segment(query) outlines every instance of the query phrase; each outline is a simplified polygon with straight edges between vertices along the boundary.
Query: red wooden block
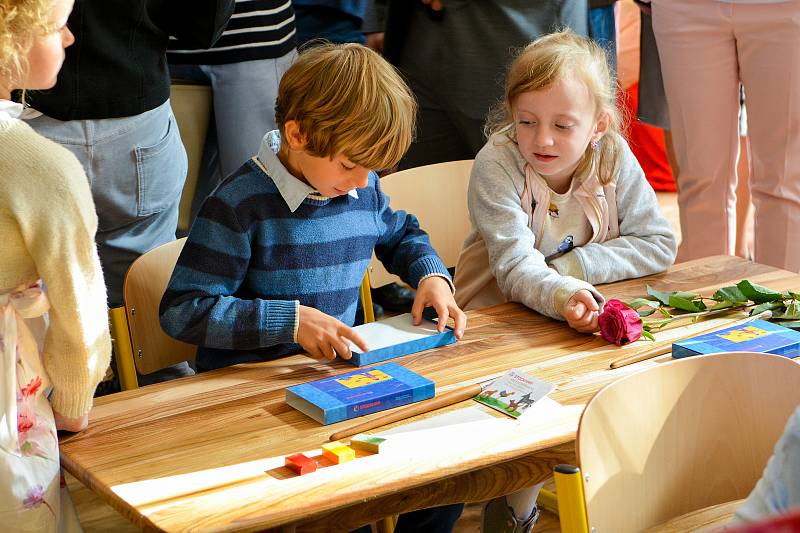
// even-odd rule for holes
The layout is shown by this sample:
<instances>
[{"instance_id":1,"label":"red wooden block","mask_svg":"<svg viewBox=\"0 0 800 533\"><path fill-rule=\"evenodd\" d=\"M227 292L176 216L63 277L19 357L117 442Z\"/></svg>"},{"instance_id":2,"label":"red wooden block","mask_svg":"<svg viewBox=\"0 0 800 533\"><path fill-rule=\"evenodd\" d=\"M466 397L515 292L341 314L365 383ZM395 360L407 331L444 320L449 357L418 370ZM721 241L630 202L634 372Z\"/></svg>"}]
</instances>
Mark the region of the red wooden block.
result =
<instances>
[{"instance_id":1,"label":"red wooden block","mask_svg":"<svg viewBox=\"0 0 800 533\"><path fill-rule=\"evenodd\" d=\"M317 467L317 462L301 453L298 453L293 455L285 457L285 466L289 468L299 475L307 474L316 471Z\"/></svg>"}]
</instances>

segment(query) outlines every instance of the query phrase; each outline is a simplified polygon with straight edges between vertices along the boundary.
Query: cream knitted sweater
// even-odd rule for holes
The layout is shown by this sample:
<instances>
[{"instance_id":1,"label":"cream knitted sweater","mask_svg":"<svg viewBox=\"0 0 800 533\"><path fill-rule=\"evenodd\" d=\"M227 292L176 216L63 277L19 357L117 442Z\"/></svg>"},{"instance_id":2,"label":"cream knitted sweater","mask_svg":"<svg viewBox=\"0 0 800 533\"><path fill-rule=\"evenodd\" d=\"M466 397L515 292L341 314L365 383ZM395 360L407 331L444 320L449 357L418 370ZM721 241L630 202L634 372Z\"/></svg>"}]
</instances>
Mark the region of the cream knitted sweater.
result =
<instances>
[{"instance_id":1,"label":"cream knitted sweater","mask_svg":"<svg viewBox=\"0 0 800 533\"><path fill-rule=\"evenodd\" d=\"M0 111L0 243L0 291L5 292L40 279L44 281L51 307L49 312L50 324L45 339L42 360L54 389L50 399L54 410L67 417L81 416L90 410L95 387L106 371L111 351L107 314L106 291L94 240L97 218L86 176L78 160L66 149L35 133L27 124Z\"/></svg>"}]
</instances>

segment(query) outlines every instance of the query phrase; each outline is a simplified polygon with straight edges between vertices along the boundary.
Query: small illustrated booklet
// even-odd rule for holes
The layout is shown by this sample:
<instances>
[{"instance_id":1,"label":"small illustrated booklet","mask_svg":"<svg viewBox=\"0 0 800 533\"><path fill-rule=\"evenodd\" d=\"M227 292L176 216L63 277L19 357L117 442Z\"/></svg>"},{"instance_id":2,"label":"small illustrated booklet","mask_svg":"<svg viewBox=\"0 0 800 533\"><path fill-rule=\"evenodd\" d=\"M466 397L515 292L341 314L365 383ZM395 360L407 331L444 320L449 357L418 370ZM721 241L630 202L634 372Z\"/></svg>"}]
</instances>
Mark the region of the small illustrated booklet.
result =
<instances>
[{"instance_id":1,"label":"small illustrated booklet","mask_svg":"<svg viewBox=\"0 0 800 533\"><path fill-rule=\"evenodd\" d=\"M555 389L555 385L544 382L514 369L483 386L481 393L473 399L515 418L519 417L528 409Z\"/></svg>"},{"instance_id":2,"label":"small illustrated booklet","mask_svg":"<svg viewBox=\"0 0 800 533\"><path fill-rule=\"evenodd\" d=\"M414 326L410 312L384 320L361 325L353 328L364 340L369 348L369 352L362 352L357 346L350 344L352 356L349 362L357 366L363 366L414 353L450 344L457 342L452 328L446 327L442 333L438 332L436 323L424 318L420 326Z\"/></svg>"},{"instance_id":3,"label":"small illustrated booklet","mask_svg":"<svg viewBox=\"0 0 800 533\"><path fill-rule=\"evenodd\" d=\"M793 358L800 356L800 332L763 320L758 320L718 331L674 342L672 346L672 352L673 358L681 358L695 355L737 351L760 352L780 355Z\"/></svg>"},{"instance_id":4,"label":"small illustrated booklet","mask_svg":"<svg viewBox=\"0 0 800 533\"><path fill-rule=\"evenodd\" d=\"M286 388L286 402L291 406L323 424L330 424L430 398L435 395L435 386L433 382L395 363L387 363L367 369L362 369Z\"/></svg>"}]
</instances>

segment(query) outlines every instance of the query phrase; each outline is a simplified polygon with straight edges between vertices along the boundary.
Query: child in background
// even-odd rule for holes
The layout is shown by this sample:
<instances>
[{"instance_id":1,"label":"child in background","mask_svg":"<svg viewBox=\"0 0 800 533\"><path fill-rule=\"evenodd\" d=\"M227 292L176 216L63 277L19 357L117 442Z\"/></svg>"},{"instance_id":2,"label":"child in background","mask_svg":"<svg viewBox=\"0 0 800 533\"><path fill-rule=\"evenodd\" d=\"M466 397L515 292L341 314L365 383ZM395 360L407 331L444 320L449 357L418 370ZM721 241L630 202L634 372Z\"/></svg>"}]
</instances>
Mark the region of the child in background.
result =
<instances>
[{"instance_id":1,"label":"child in background","mask_svg":"<svg viewBox=\"0 0 800 533\"><path fill-rule=\"evenodd\" d=\"M504 105L489 119L489 140L475 158L467 197L474 230L465 242L456 270L457 302L466 309L513 300L548 316L564 320L579 332L596 332L604 298L593 285L652 274L666 269L675 260L676 242L668 222L662 216L654 193L619 130L620 117L615 105L614 87L603 50L588 39L567 31L542 37L526 47L513 62L507 77ZM489 502L484 513L484 532L528 532L536 521L538 486Z\"/></svg>"},{"instance_id":2,"label":"child in background","mask_svg":"<svg viewBox=\"0 0 800 533\"><path fill-rule=\"evenodd\" d=\"M605 299L592 285L659 273L674 262L677 242L638 163L620 133L620 116L616 107L614 87L603 51L592 41L567 31L544 36L526 47L514 61L507 76L505 100L488 121L489 140L476 157L471 176L468 196L473 232L466 240L456 270L457 302L466 309L514 300L550 317L564 320L581 333L598 331L597 319Z\"/></svg>"},{"instance_id":3,"label":"child in background","mask_svg":"<svg viewBox=\"0 0 800 533\"><path fill-rule=\"evenodd\" d=\"M65 489L61 490L57 430L79 431L86 428L96 386L108 366L111 349L108 327L105 286L94 239L98 223L88 181L78 160L66 149L35 133L21 118L30 111L11 101L11 90L53 88L64 58L64 49L75 41L66 23L73 6L73 0L0 0L0 235L3 244L0 256L0 531L37 531L48 532L81 530Z\"/></svg>"}]
</instances>

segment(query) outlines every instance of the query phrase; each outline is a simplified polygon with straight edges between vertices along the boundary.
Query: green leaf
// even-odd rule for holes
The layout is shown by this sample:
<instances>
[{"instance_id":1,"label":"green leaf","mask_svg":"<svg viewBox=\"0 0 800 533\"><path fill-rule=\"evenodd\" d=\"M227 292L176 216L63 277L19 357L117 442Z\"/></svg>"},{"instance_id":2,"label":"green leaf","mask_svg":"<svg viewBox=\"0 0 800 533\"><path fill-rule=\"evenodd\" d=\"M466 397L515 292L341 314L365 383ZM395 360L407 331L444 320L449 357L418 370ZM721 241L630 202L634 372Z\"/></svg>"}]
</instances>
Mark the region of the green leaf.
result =
<instances>
[{"instance_id":1,"label":"green leaf","mask_svg":"<svg viewBox=\"0 0 800 533\"><path fill-rule=\"evenodd\" d=\"M655 341L656 340L653 334L646 330L643 330L642 333L642 338L644 338L651 341Z\"/></svg>"},{"instance_id":2,"label":"green leaf","mask_svg":"<svg viewBox=\"0 0 800 533\"><path fill-rule=\"evenodd\" d=\"M800 301L792 299L794 300L790 300L784 312L773 315L773 319L796 320L800 319Z\"/></svg>"},{"instance_id":3,"label":"green leaf","mask_svg":"<svg viewBox=\"0 0 800 533\"><path fill-rule=\"evenodd\" d=\"M735 306L734 302L722 300L724 301L720 301L712 307L709 309L712 311L727 308ZM739 303L741 302L736 302Z\"/></svg>"},{"instance_id":4,"label":"green leaf","mask_svg":"<svg viewBox=\"0 0 800 533\"><path fill-rule=\"evenodd\" d=\"M758 285L747 280L743 280L736 284L741 292L749 299L758 304L775 301L782 298L782 294L762 286Z\"/></svg>"},{"instance_id":5,"label":"green leaf","mask_svg":"<svg viewBox=\"0 0 800 533\"><path fill-rule=\"evenodd\" d=\"M706 307L702 300L695 300L681 296L682 294L685 295L697 296L690 293L674 293L669 298L669 305L675 308L691 312L697 312L705 310Z\"/></svg>"},{"instance_id":6,"label":"green leaf","mask_svg":"<svg viewBox=\"0 0 800 533\"><path fill-rule=\"evenodd\" d=\"M699 295L695 293L683 291L679 291L671 294L674 296L683 299L689 300L693 300L698 299Z\"/></svg>"},{"instance_id":7,"label":"green leaf","mask_svg":"<svg viewBox=\"0 0 800 533\"><path fill-rule=\"evenodd\" d=\"M730 286L728 287L724 287L716 291L712 297L712 299L722 302L725 301L733 303L745 303L750 299L743 294L741 290L736 286Z\"/></svg>"},{"instance_id":8,"label":"green leaf","mask_svg":"<svg viewBox=\"0 0 800 533\"><path fill-rule=\"evenodd\" d=\"M648 295L655 297L659 301L665 305L670 305L669 298L673 293L669 292L665 292L659 291L655 289L648 285L647 290Z\"/></svg>"},{"instance_id":9,"label":"green leaf","mask_svg":"<svg viewBox=\"0 0 800 533\"><path fill-rule=\"evenodd\" d=\"M767 310L773 310L784 307L783 301L778 301L776 302L766 302L758 305L752 308L750 312L750 316L753 316Z\"/></svg>"},{"instance_id":10,"label":"green leaf","mask_svg":"<svg viewBox=\"0 0 800 533\"><path fill-rule=\"evenodd\" d=\"M646 309L637 311L640 317L646 317L651 315L656 312L657 308L648 308Z\"/></svg>"},{"instance_id":11,"label":"green leaf","mask_svg":"<svg viewBox=\"0 0 800 533\"><path fill-rule=\"evenodd\" d=\"M640 297L634 299L629 302L623 302L632 309L637 310L642 307L648 306L652 308L657 308L660 304L658 301L650 299Z\"/></svg>"},{"instance_id":12,"label":"green leaf","mask_svg":"<svg viewBox=\"0 0 800 533\"><path fill-rule=\"evenodd\" d=\"M776 321L775 323L778 325L792 329L800 331L800 320L795 320L793 321Z\"/></svg>"}]
</instances>

